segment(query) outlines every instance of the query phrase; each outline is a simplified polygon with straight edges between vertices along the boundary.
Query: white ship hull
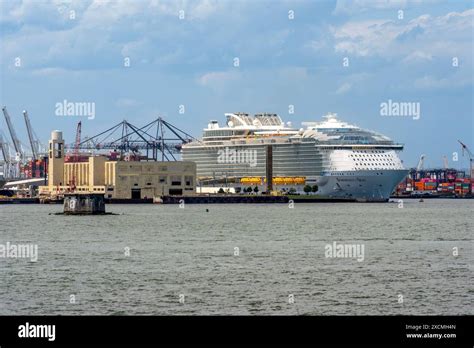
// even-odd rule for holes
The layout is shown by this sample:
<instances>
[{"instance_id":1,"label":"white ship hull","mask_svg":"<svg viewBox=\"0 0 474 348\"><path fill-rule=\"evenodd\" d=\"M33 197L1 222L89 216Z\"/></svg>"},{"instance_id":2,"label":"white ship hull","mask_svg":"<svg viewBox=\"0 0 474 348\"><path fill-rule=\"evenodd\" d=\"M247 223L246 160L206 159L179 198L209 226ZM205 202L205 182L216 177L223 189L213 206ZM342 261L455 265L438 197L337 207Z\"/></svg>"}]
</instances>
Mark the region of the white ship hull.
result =
<instances>
[{"instance_id":1,"label":"white ship hull","mask_svg":"<svg viewBox=\"0 0 474 348\"><path fill-rule=\"evenodd\" d=\"M407 170L401 169L399 170L378 170L358 171L356 172L352 171L332 173L326 173L322 176L316 179L316 185L318 185L318 190L317 195L334 198L350 198L362 201L387 201L397 185L404 179L408 172Z\"/></svg>"}]
</instances>

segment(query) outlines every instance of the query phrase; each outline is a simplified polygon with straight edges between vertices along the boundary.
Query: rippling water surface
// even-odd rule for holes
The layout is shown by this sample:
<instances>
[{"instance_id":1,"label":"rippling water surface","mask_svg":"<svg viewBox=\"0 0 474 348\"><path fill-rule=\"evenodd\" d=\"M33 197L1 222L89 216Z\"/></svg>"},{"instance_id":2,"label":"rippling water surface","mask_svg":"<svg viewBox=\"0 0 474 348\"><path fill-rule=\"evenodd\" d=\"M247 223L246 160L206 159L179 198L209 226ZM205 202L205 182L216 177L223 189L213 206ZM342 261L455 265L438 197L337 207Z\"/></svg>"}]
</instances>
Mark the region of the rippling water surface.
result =
<instances>
[{"instance_id":1,"label":"rippling water surface","mask_svg":"<svg viewBox=\"0 0 474 348\"><path fill-rule=\"evenodd\" d=\"M296 204L294 210L284 204L262 205L187 205L183 210L174 205L107 205L108 211L120 214L115 216L83 216L77 217L48 215L63 209L58 205L0 205L0 243L33 243L38 245L38 262L31 262L24 259L0 258L0 315L37 315L50 314L73 315L124 314L128 315L251 314L277 315L460 314L474 314L473 266L474 262L473 223L474 200L433 200L421 203L416 200L406 200L401 209L397 203L374 204L338 203ZM352 258L325 258L325 246L334 242L364 245L364 259L361 263ZM452 256L455 246L459 251L459 256ZM294 303L289 303L289 295L294 295ZM184 303L179 302L180 294L184 294ZM76 303L70 303L71 295L75 296Z\"/></svg>"}]
</instances>

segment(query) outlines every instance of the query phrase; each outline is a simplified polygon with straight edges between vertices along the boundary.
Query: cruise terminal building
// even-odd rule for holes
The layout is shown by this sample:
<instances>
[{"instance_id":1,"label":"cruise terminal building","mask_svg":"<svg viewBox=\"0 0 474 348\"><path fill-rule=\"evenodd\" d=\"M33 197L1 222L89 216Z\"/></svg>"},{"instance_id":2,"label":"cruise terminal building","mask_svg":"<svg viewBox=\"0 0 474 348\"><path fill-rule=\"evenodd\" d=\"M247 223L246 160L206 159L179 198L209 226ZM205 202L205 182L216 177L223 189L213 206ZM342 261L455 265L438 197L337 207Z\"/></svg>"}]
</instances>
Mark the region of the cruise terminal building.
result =
<instances>
[{"instance_id":1,"label":"cruise terminal building","mask_svg":"<svg viewBox=\"0 0 474 348\"><path fill-rule=\"evenodd\" d=\"M183 196L195 194L196 190L196 163L188 161L172 161L166 162L148 161L111 161L105 156L90 156L86 162L65 162L64 143L61 131L53 131L49 142L48 155L48 185L39 187L40 197L52 197L61 195L67 192L104 194L104 198L119 199L139 199L159 197L171 195Z\"/></svg>"}]
</instances>

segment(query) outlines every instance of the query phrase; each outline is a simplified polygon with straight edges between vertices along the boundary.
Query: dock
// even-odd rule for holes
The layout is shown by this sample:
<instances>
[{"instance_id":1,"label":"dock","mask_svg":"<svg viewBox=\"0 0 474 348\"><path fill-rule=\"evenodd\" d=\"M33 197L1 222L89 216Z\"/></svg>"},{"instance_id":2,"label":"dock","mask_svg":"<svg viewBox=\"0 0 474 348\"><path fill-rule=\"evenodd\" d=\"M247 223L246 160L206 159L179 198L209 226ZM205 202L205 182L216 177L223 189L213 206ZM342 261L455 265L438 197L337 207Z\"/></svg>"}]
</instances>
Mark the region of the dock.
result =
<instances>
[{"instance_id":1,"label":"dock","mask_svg":"<svg viewBox=\"0 0 474 348\"><path fill-rule=\"evenodd\" d=\"M252 196L248 195L211 195L207 196L166 196L162 197L162 204L178 204L182 203L191 204L223 204L254 203L252 204L261 203L288 203L290 199L286 196L276 196L256 195Z\"/></svg>"}]
</instances>

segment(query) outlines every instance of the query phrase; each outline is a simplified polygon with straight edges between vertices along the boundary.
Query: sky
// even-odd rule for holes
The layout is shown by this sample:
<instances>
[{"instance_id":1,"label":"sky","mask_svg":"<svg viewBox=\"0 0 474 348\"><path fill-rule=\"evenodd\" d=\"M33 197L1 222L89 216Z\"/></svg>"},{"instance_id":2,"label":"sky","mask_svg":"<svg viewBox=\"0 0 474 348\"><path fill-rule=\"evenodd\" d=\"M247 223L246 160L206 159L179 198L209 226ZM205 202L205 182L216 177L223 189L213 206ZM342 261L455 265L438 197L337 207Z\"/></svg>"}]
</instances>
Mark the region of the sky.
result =
<instances>
[{"instance_id":1,"label":"sky","mask_svg":"<svg viewBox=\"0 0 474 348\"><path fill-rule=\"evenodd\" d=\"M77 121L82 121L82 136L92 136L125 119L136 125L143 125L160 116L196 137L200 137L209 120L214 119L224 123L226 112L273 112L300 128L303 121L320 121L327 112L337 113L340 119L386 135L405 146L401 157L407 167L416 166L421 153L426 155L425 166L442 168L444 155L452 167L468 168L468 160L461 156L460 139L474 151L473 94L474 8L473 1L399 0L242 1L185 0L179 1L142 0L129 1L79 0L64 1L19 0L0 0L0 104L7 106L19 136L27 148L28 141L21 111L27 109L36 134L46 144L52 129L63 130L67 142L73 143ZM58 114L57 104L65 101L76 103L92 103L95 116ZM381 113L381 105L389 102L393 105L409 105L414 107L403 115ZM1 116L0 129L7 136L6 124Z\"/></svg>"}]
</instances>

